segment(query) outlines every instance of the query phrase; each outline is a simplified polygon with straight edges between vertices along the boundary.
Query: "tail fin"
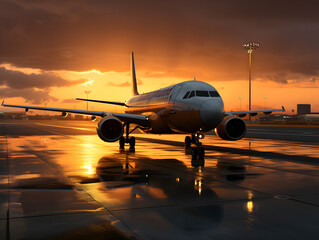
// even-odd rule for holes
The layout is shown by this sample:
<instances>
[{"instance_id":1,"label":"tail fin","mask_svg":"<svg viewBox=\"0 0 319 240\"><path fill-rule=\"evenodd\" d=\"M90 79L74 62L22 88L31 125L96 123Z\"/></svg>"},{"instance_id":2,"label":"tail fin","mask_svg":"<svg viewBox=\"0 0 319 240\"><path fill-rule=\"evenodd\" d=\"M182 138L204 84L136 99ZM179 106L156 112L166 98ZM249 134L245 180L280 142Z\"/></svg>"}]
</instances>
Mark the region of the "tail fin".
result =
<instances>
[{"instance_id":1,"label":"tail fin","mask_svg":"<svg viewBox=\"0 0 319 240\"><path fill-rule=\"evenodd\" d=\"M135 67L134 57L134 53L132 51L132 63L131 61L132 67L131 65L132 71L132 87L133 95L139 95L137 88L136 74Z\"/></svg>"}]
</instances>

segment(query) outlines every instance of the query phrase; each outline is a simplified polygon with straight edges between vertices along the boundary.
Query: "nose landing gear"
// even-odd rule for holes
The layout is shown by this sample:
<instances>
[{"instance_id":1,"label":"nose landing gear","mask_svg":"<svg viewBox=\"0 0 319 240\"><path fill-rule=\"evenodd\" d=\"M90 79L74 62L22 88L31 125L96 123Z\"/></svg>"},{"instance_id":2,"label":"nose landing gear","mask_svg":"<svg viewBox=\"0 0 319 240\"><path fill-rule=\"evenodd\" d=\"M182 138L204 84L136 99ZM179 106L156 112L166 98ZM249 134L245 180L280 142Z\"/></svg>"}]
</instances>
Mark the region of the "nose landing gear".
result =
<instances>
[{"instance_id":1,"label":"nose landing gear","mask_svg":"<svg viewBox=\"0 0 319 240\"><path fill-rule=\"evenodd\" d=\"M202 132L197 132L193 134L191 135L193 136L186 136L185 139L185 148L187 149L191 149L192 161L192 165L200 166L204 166L205 149L202 147L202 143L199 140L204 138L205 136L206 135Z\"/></svg>"}]
</instances>

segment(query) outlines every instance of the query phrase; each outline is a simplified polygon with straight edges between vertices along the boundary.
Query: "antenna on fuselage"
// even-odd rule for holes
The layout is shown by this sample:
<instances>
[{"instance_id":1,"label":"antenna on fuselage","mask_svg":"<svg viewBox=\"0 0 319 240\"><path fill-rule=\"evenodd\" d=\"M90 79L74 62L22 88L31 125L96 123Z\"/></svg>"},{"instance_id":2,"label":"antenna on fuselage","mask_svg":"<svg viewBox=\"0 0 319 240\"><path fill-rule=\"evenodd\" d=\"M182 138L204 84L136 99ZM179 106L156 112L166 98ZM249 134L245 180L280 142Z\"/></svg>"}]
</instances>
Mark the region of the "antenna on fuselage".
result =
<instances>
[{"instance_id":1,"label":"antenna on fuselage","mask_svg":"<svg viewBox=\"0 0 319 240\"><path fill-rule=\"evenodd\" d=\"M133 95L139 95L137 88L136 72L135 69L134 54L132 51L131 56L131 60L132 76L132 91Z\"/></svg>"}]
</instances>

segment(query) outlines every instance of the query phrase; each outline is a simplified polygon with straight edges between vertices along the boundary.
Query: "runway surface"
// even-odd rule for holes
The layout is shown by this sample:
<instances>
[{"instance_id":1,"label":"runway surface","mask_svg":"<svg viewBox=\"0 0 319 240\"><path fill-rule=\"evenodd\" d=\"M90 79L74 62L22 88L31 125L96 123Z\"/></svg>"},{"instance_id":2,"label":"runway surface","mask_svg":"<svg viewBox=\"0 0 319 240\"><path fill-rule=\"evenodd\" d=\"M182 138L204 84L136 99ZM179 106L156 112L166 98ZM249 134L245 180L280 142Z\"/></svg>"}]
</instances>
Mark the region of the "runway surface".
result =
<instances>
[{"instance_id":1,"label":"runway surface","mask_svg":"<svg viewBox=\"0 0 319 240\"><path fill-rule=\"evenodd\" d=\"M0 239L210 239L319 239L318 223L319 209L319 128L249 127L246 139L234 142L219 140L215 135L207 135L203 141L206 151L205 162L192 162L189 152L185 151L183 142L185 135L154 135L134 134L137 138L136 152L120 151L117 143L105 143L98 138L95 129L96 123L80 121L8 121L0 120Z\"/></svg>"}]
</instances>

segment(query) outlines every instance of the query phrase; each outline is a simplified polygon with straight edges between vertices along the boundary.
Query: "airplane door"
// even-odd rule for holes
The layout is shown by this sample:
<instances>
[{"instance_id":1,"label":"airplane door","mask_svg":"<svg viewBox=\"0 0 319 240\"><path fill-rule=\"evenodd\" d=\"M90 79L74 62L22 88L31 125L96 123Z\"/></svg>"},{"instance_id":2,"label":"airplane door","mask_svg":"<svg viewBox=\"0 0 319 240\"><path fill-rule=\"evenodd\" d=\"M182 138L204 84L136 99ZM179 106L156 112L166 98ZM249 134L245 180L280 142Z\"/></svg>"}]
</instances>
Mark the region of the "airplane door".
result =
<instances>
[{"instance_id":1,"label":"airplane door","mask_svg":"<svg viewBox=\"0 0 319 240\"><path fill-rule=\"evenodd\" d=\"M177 104L177 97L179 93L182 88L183 87L178 85L176 86L175 86L171 94L169 103L170 109L170 114L174 114L177 106L176 102Z\"/></svg>"},{"instance_id":2,"label":"airplane door","mask_svg":"<svg viewBox=\"0 0 319 240\"><path fill-rule=\"evenodd\" d=\"M179 107L180 107L178 103L181 101L179 101L180 96L179 95L181 91L182 87L181 85L176 85L178 86L175 86L171 93L169 104L169 112L168 125L170 129L174 132L179 132L178 127L178 126L180 122L180 111L177 111Z\"/></svg>"}]
</instances>

